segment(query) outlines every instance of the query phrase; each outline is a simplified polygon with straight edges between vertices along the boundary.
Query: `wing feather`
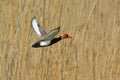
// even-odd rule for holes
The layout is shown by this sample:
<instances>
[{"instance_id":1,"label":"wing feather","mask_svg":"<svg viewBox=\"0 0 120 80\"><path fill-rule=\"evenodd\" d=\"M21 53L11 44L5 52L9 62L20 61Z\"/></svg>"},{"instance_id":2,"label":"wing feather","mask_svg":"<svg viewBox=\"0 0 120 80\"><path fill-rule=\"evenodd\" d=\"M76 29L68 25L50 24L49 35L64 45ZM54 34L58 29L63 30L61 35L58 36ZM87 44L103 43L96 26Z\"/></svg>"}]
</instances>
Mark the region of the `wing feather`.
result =
<instances>
[{"instance_id":1,"label":"wing feather","mask_svg":"<svg viewBox=\"0 0 120 80\"><path fill-rule=\"evenodd\" d=\"M58 27L54 29L49 32L44 39L46 40L50 40L54 38L55 38L55 36L59 33L60 29L60 27Z\"/></svg>"},{"instance_id":2,"label":"wing feather","mask_svg":"<svg viewBox=\"0 0 120 80\"><path fill-rule=\"evenodd\" d=\"M47 33L44 28L40 25L39 24L36 19L34 16L31 23L32 23L32 26L37 35L40 37L43 35L47 35Z\"/></svg>"}]
</instances>

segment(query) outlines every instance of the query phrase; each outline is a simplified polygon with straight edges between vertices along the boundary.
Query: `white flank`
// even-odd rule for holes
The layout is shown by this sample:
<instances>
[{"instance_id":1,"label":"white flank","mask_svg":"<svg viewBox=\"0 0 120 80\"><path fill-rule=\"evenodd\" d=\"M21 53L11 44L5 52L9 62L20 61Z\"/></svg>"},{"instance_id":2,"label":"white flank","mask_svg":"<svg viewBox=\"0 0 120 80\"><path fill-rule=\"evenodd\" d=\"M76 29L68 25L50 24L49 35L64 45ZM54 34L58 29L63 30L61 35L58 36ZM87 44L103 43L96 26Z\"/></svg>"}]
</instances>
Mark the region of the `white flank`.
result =
<instances>
[{"instance_id":1,"label":"white flank","mask_svg":"<svg viewBox=\"0 0 120 80\"><path fill-rule=\"evenodd\" d=\"M51 41L41 41L40 44L40 46L45 46L49 45Z\"/></svg>"},{"instance_id":2,"label":"white flank","mask_svg":"<svg viewBox=\"0 0 120 80\"><path fill-rule=\"evenodd\" d=\"M40 34L38 23L36 19L34 18L32 21L32 25L34 29L37 34L37 35L41 36L41 32Z\"/></svg>"}]
</instances>

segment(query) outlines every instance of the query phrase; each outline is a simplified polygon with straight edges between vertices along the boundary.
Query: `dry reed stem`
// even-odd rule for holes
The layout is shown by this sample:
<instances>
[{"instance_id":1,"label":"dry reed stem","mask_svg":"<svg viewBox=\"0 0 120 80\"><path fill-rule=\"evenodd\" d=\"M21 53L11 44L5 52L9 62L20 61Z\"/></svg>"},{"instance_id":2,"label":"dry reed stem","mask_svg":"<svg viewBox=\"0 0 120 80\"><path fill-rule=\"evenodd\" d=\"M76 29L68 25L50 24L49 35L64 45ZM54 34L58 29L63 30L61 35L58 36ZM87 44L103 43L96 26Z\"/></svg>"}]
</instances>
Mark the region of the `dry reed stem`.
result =
<instances>
[{"instance_id":1,"label":"dry reed stem","mask_svg":"<svg viewBox=\"0 0 120 80\"><path fill-rule=\"evenodd\" d=\"M120 8L120 1L118 0L61 0L35 0L37 1L31 0L17 0L8 1L10 0L5 0L0 2L0 61L0 80L119 80L120 78ZM36 16L40 24L45 27L47 31L56 27L61 26L61 30L59 34L67 33L73 36L73 39L69 39L63 40L51 46L44 48L33 49L31 46L37 39L32 27L31 26L31 19Z\"/></svg>"}]
</instances>

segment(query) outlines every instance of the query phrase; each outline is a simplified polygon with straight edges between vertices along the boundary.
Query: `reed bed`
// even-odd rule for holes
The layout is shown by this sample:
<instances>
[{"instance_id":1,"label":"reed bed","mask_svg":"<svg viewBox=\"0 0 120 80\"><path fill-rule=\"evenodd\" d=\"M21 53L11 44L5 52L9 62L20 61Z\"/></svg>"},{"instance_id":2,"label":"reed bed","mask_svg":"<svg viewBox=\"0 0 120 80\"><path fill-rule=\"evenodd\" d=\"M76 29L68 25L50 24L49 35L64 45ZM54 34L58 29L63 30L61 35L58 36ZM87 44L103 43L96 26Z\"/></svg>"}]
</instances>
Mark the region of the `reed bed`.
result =
<instances>
[{"instance_id":1,"label":"reed bed","mask_svg":"<svg viewBox=\"0 0 120 80\"><path fill-rule=\"evenodd\" d=\"M0 61L0 80L119 80L120 78L120 0L35 0L3 0L0 4ZM73 36L73 38L60 41L58 43L48 47L40 48L35 49L31 47L31 44L38 40L31 26L31 20L35 15L39 22L43 27L44 25L47 31L48 31L56 27L61 26L61 30L59 34L67 33Z\"/></svg>"}]
</instances>

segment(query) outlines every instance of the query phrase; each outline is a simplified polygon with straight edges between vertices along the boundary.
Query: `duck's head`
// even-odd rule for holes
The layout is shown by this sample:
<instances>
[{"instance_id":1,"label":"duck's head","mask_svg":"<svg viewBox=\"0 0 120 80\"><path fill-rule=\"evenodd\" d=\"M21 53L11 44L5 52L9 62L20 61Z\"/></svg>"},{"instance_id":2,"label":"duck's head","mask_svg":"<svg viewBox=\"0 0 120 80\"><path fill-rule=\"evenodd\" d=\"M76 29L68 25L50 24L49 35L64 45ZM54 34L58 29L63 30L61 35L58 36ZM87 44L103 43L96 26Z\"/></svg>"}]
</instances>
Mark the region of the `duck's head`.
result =
<instances>
[{"instance_id":1,"label":"duck's head","mask_svg":"<svg viewBox=\"0 0 120 80\"><path fill-rule=\"evenodd\" d=\"M73 37L67 34L63 34L61 37L61 39L71 38Z\"/></svg>"}]
</instances>

